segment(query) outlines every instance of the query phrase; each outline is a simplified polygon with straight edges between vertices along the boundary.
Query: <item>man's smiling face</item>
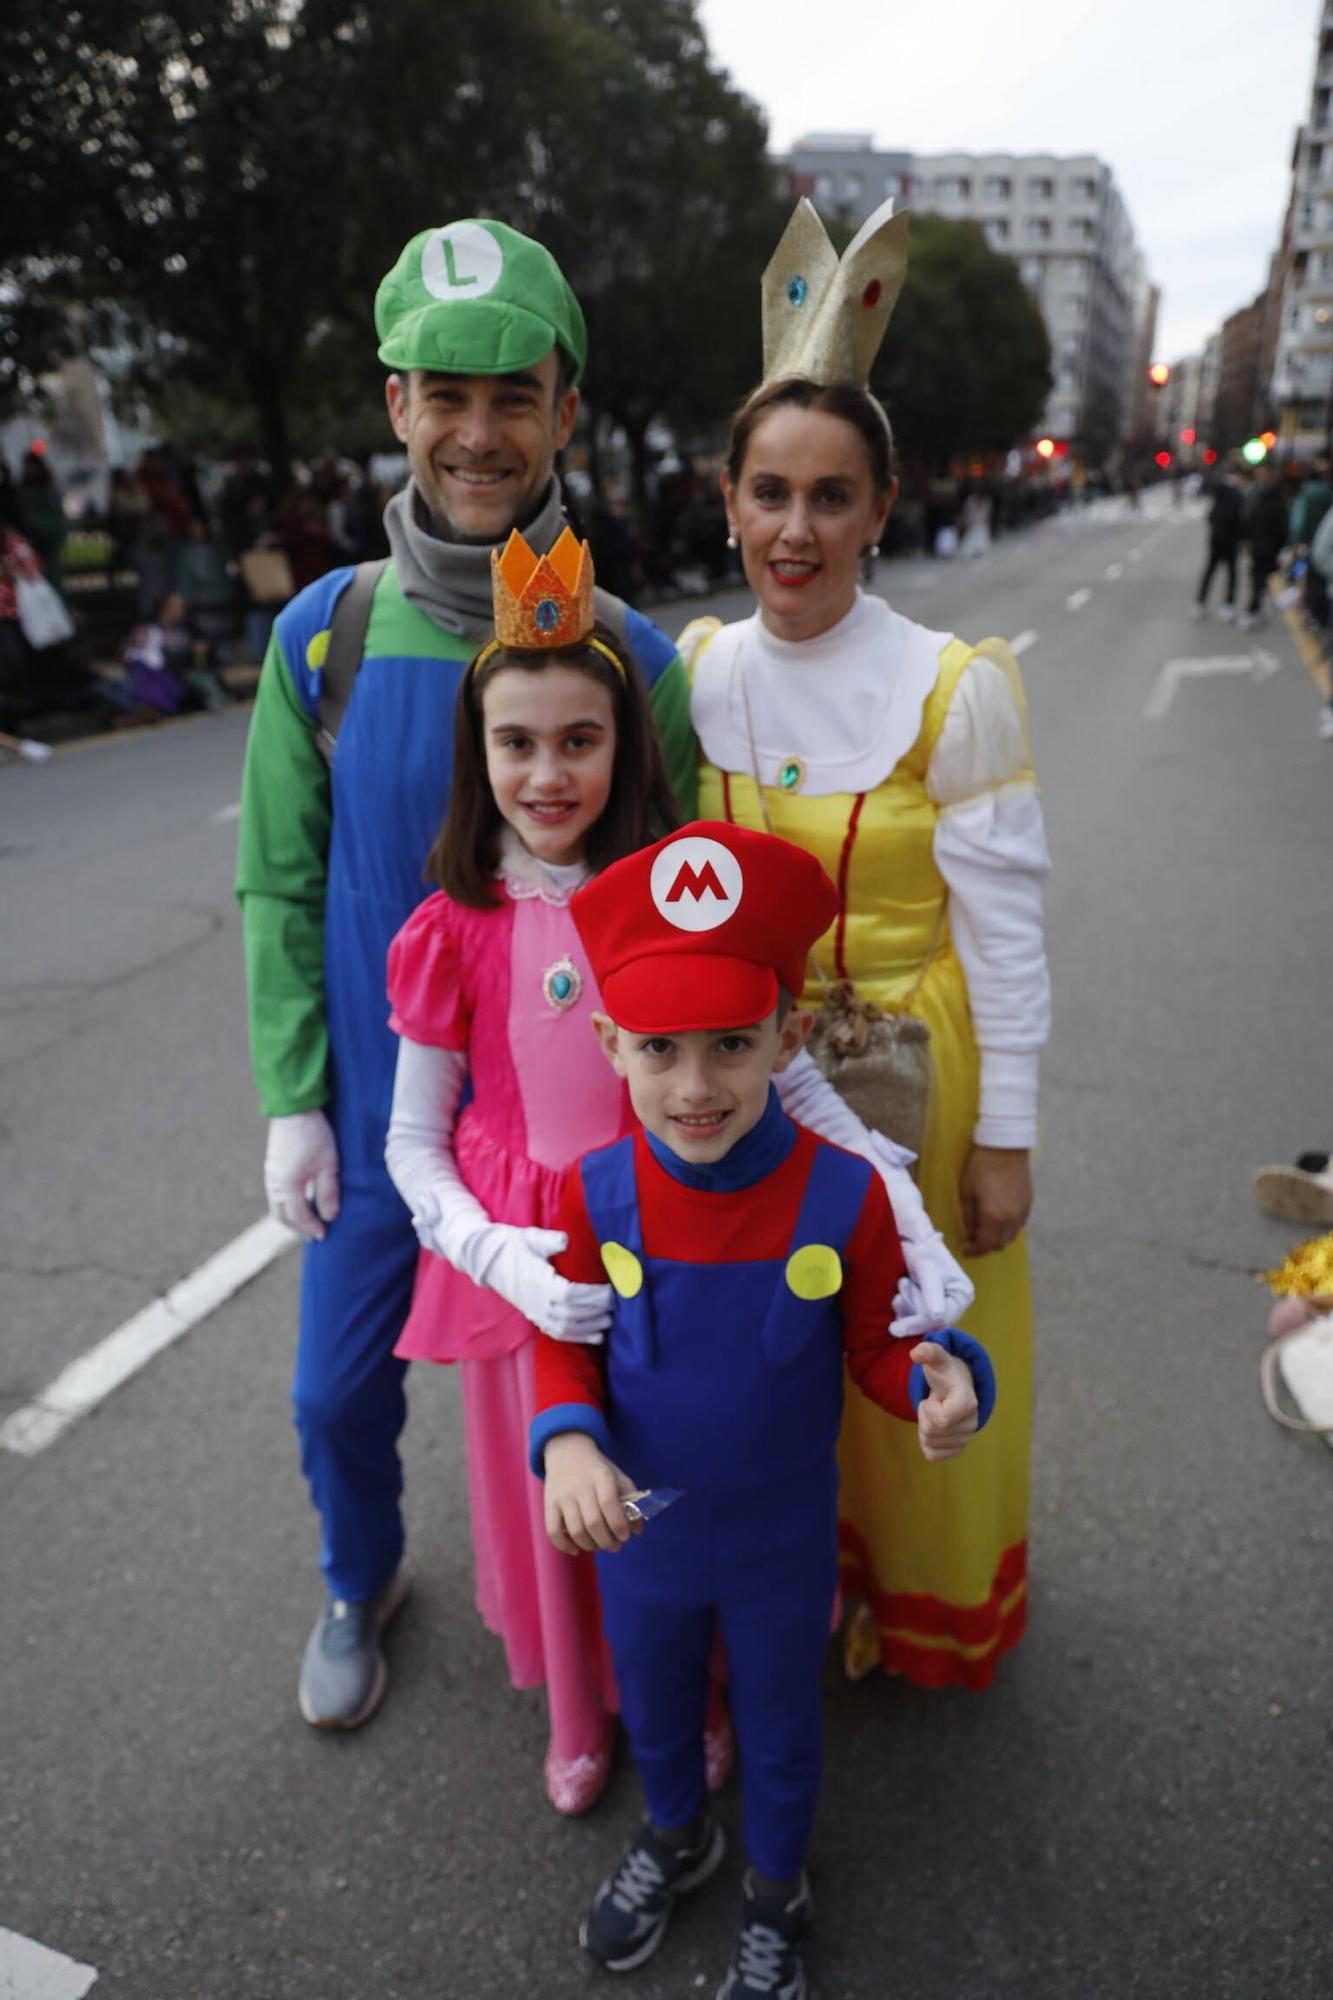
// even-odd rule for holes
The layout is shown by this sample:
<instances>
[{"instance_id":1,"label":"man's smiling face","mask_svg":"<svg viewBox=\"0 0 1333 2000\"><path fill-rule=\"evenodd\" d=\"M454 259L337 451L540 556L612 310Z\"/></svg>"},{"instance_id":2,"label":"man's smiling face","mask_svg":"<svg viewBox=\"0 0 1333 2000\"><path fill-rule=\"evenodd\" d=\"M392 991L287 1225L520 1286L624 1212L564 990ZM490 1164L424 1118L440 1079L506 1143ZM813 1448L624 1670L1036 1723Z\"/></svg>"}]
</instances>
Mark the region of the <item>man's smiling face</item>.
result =
<instances>
[{"instance_id":1,"label":"man's smiling face","mask_svg":"<svg viewBox=\"0 0 1333 2000\"><path fill-rule=\"evenodd\" d=\"M387 379L386 398L394 432L407 451L413 476L438 529L452 540L500 542L514 526L530 519L550 482L556 454L569 440L580 399L576 388L562 388L559 358L554 348L530 369L493 377L435 374L416 369Z\"/></svg>"}]
</instances>

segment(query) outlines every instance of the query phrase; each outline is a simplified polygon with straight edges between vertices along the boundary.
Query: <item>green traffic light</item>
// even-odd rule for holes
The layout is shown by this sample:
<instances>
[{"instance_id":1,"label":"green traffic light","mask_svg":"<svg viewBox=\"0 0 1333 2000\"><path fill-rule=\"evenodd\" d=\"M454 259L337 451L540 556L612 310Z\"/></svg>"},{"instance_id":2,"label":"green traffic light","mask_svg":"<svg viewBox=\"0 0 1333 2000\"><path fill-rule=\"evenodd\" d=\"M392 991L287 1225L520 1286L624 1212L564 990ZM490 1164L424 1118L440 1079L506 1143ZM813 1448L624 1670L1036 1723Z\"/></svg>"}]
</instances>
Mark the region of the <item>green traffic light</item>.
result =
<instances>
[{"instance_id":1,"label":"green traffic light","mask_svg":"<svg viewBox=\"0 0 1333 2000\"><path fill-rule=\"evenodd\" d=\"M1262 462L1268 454L1268 448L1260 438L1252 437L1241 448L1241 454L1247 464L1254 466Z\"/></svg>"}]
</instances>

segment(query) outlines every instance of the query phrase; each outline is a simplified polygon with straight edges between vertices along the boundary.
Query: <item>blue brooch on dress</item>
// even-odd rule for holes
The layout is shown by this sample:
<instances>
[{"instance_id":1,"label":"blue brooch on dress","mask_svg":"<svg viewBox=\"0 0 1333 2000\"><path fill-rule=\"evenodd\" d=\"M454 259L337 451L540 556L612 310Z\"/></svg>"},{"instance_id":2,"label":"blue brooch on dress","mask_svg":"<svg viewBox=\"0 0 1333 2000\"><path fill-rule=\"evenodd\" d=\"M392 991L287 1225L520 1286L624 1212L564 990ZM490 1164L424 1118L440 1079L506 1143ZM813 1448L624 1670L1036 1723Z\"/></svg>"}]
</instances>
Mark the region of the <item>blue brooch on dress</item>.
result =
<instances>
[{"instance_id":1,"label":"blue brooch on dress","mask_svg":"<svg viewBox=\"0 0 1333 2000\"><path fill-rule=\"evenodd\" d=\"M548 1005L557 1013L564 1012L576 1004L583 990L582 974L570 956L565 955L550 966L543 975L542 982L543 995Z\"/></svg>"}]
</instances>

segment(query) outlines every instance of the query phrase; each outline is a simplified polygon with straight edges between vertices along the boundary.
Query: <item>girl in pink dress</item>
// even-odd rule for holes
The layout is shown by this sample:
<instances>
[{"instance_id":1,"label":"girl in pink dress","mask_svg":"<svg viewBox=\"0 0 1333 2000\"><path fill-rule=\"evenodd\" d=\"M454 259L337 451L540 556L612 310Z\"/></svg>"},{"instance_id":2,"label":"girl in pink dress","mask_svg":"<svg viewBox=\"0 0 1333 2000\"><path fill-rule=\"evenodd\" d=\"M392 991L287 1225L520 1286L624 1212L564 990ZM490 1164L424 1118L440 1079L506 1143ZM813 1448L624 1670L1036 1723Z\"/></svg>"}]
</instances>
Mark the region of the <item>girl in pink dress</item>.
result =
<instances>
[{"instance_id":1,"label":"girl in pink dress","mask_svg":"<svg viewBox=\"0 0 1333 2000\"><path fill-rule=\"evenodd\" d=\"M677 823L639 673L600 629L582 644L558 653L484 648L463 680L456 709L452 805L425 872L442 887L419 906L390 947L391 1024L402 1038L386 1158L423 1242L411 1312L395 1352L404 1358L460 1364L479 1612L504 1642L515 1686L547 1685L551 1732L544 1773L549 1799L562 1812L584 1811L606 1786L616 1697L601 1633L594 1563L559 1555L545 1534L542 1485L526 1471L526 1437L533 1411L533 1326L565 1338L598 1340L610 1317L610 1287L571 1285L547 1261L566 1239L551 1229L565 1167L631 1128L627 1093L602 1056L589 1021L599 997L567 905L587 875L646 844ZM468 1080L472 1098L458 1114Z\"/></svg>"}]
</instances>

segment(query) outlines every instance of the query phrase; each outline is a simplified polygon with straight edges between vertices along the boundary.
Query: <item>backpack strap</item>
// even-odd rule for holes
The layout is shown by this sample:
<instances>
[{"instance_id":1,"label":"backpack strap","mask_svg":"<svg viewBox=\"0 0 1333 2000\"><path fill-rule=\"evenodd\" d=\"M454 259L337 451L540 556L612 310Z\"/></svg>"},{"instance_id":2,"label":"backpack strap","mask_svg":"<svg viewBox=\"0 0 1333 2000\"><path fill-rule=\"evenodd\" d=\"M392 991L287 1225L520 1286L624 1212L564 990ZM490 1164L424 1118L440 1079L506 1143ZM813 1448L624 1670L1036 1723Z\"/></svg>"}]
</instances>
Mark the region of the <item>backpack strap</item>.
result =
<instances>
[{"instance_id":1,"label":"backpack strap","mask_svg":"<svg viewBox=\"0 0 1333 2000\"><path fill-rule=\"evenodd\" d=\"M337 739L362 660L374 594L390 558L358 563L333 612L316 710L319 724L316 744L331 769Z\"/></svg>"}]
</instances>

